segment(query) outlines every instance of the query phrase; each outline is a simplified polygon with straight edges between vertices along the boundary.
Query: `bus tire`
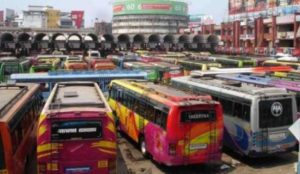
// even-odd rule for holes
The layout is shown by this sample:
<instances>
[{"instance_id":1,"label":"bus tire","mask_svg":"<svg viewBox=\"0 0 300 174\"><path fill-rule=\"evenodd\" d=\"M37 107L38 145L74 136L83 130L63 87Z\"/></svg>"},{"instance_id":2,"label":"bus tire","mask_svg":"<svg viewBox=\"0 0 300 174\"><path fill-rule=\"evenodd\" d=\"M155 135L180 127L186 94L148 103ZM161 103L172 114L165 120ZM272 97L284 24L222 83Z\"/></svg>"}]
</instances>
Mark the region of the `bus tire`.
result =
<instances>
[{"instance_id":1,"label":"bus tire","mask_svg":"<svg viewBox=\"0 0 300 174\"><path fill-rule=\"evenodd\" d=\"M139 140L139 144L140 150L142 154L144 157L148 158L148 154L146 146L146 143L144 137L140 137Z\"/></svg>"}]
</instances>

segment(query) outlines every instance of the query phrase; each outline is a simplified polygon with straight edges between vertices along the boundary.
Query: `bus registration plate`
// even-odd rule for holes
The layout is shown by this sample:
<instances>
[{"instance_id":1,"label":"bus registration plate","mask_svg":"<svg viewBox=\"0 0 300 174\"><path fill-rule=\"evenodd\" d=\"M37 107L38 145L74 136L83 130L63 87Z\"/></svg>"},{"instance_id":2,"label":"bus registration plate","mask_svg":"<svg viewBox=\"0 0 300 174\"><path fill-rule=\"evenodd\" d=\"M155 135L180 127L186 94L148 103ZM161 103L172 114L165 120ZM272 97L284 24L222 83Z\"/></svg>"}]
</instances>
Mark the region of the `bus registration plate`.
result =
<instances>
[{"instance_id":1,"label":"bus registration plate","mask_svg":"<svg viewBox=\"0 0 300 174\"><path fill-rule=\"evenodd\" d=\"M191 149L189 150L197 150L206 149L207 148L207 144L190 144L189 148Z\"/></svg>"},{"instance_id":2,"label":"bus registration plate","mask_svg":"<svg viewBox=\"0 0 300 174\"><path fill-rule=\"evenodd\" d=\"M65 173L67 174L82 173L89 173L91 169L90 167L68 167L70 168L65 168Z\"/></svg>"},{"instance_id":3,"label":"bus registration plate","mask_svg":"<svg viewBox=\"0 0 300 174\"><path fill-rule=\"evenodd\" d=\"M278 134L273 134L269 135L269 139L274 141L278 141L286 138L286 134L284 133L276 133Z\"/></svg>"}]
</instances>

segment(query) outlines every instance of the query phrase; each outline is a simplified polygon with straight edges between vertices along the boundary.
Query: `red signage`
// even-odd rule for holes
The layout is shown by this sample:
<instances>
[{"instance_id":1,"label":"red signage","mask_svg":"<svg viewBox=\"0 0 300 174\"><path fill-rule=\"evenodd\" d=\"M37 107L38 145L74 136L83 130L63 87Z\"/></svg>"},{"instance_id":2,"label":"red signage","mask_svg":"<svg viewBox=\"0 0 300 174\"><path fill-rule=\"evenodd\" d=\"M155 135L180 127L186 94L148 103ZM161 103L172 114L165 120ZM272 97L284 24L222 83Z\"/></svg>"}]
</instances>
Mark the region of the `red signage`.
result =
<instances>
[{"instance_id":1,"label":"red signage","mask_svg":"<svg viewBox=\"0 0 300 174\"><path fill-rule=\"evenodd\" d=\"M75 21L75 24L77 28L81 28L83 20L84 15L84 11L73 11L71 12L72 20Z\"/></svg>"},{"instance_id":2,"label":"red signage","mask_svg":"<svg viewBox=\"0 0 300 174\"><path fill-rule=\"evenodd\" d=\"M117 12L115 13L120 12L124 10L124 5L117 5L113 7L113 12Z\"/></svg>"},{"instance_id":3,"label":"red signage","mask_svg":"<svg viewBox=\"0 0 300 174\"><path fill-rule=\"evenodd\" d=\"M4 11L0 11L0 22L4 22Z\"/></svg>"},{"instance_id":4,"label":"red signage","mask_svg":"<svg viewBox=\"0 0 300 174\"><path fill-rule=\"evenodd\" d=\"M142 4L142 9L147 10L171 10L171 8L172 8L170 4Z\"/></svg>"}]
</instances>

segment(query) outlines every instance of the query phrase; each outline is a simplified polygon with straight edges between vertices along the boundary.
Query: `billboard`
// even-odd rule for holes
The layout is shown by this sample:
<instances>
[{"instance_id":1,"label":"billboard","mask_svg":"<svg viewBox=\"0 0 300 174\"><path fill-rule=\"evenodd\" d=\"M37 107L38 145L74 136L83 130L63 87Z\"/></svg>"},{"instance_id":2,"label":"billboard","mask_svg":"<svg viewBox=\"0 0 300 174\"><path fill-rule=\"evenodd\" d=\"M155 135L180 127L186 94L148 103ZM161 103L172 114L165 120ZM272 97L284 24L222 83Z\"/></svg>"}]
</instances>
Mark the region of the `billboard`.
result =
<instances>
[{"instance_id":1,"label":"billboard","mask_svg":"<svg viewBox=\"0 0 300 174\"><path fill-rule=\"evenodd\" d=\"M81 28L82 24L84 20L84 11L71 11L71 17L72 19L75 23L76 28L79 28L77 29Z\"/></svg>"},{"instance_id":2,"label":"billboard","mask_svg":"<svg viewBox=\"0 0 300 174\"><path fill-rule=\"evenodd\" d=\"M171 1L150 0L141 0L137 1L131 0L125 0L123 1L116 1L113 6L113 12L114 16L118 15L139 14L147 14L176 15L187 16L188 12L188 8L187 4L183 2Z\"/></svg>"},{"instance_id":3,"label":"billboard","mask_svg":"<svg viewBox=\"0 0 300 174\"><path fill-rule=\"evenodd\" d=\"M214 24L214 20L212 16L210 15L200 14L196 14L194 15L190 15L189 18L189 26L190 28L197 27L203 25L207 25Z\"/></svg>"},{"instance_id":4,"label":"billboard","mask_svg":"<svg viewBox=\"0 0 300 174\"><path fill-rule=\"evenodd\" d=\"M287 9L288 12L289 10L290 9L295 8L295 5L300 5L300 0L229 0L228 8L229 10L229 15L234 15L244 13L248 13L265 11L270 10L281 10L285 11Z\"/></svg>"}]
</instances>

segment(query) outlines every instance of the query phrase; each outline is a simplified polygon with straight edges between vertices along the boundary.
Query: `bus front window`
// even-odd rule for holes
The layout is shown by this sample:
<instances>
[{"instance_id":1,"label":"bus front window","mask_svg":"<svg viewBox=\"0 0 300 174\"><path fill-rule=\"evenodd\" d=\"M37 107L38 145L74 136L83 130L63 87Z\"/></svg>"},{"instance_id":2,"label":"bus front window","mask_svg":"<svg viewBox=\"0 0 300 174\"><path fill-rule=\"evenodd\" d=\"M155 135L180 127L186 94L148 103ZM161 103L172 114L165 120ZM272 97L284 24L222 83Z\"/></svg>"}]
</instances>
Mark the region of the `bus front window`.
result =
<instances>
[{"instance_id":1,"label":"bus front window","mask_svg":"<svg viewBox=\"0 0 300 174\"><path fill-rule=\"evenodd\" d=\"M4 147L3 146L1 134L0 135L0 173L1 171L1 170L5 169L5 165L4 152Z\"/></svg>"}]
</instances>

